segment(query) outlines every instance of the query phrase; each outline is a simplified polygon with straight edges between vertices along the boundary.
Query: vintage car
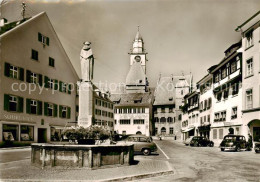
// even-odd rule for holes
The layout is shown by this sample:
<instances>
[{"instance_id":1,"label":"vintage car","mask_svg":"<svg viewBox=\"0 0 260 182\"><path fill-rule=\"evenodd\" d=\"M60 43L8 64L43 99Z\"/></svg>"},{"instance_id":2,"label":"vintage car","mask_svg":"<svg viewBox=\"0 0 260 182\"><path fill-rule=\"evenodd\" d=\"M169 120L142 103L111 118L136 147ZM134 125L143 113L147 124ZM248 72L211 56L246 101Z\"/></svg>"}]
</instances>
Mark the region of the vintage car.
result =
<instances>
[{"instance_id":1,"label":"vintage car","mask_svg":"<svg viewBox=\"0 0 260 182\"><path fill-rule=\"evenodd\" d=\"M242 150L250 150L250 147L248 143L243 135L238 135L228 134L230 135L226 135L220 144L220 146L219 146L221 150L221 151L230 150L236 151L238 152Z\"/></svg>"},{"instance_id":2,"label":"vintage car","mask_svg":"<svg viewBox=\"0 0 260 182\"><path fill-rule=\"evenodd\" d=\"M255 147L254 148L256 153L260 153L260 142L256 142L258 143L255 143Z\"/></svg>"},{"instance_id":3,"label":"vintage car","mask_svg":"<svg viewBox=\"0 0 260 182\"><path fill-rule=\"evenodd\" d=\"M155 143L153 141L151 137L149 137L142 135L129 135L131 136L127 136L127 138L123 140L116 142L119 144L121 143L134 144L134 152L136 153L140 153L140 152L144 154L145 155L150 155L152 151L153 152L157 151L157 147Z\"/></svg>"},{"instance_id":4,"label":"vintage car","mask_svg":"<svg viewBox=\"0 0 260 182\"><path fill-rule=\"evenodd\" d=\"M205 147L207 146L212 147L214 146L214 142L212 141L211 141L205 137L199 136L196 136L192 137L192 138L189 145L191 146L198 147Z\"/></svg>"}]
</instances>

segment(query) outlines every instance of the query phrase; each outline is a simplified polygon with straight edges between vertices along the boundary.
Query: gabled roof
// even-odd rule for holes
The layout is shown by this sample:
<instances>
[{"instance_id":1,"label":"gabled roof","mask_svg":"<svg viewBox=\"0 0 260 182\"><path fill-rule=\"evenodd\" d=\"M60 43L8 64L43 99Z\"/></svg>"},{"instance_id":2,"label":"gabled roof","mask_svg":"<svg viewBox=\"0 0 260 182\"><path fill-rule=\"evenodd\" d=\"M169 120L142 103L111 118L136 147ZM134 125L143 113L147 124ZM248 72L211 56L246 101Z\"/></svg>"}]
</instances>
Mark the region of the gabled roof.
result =
<instances>
[{"instance_id":1,"label":"gabled roof","mask_svg":"<svg viewBox=\"0 0 260 182\"><path fill-rule=\"evenodd\" d=\"M137 85L142 86L146 85L146 76L143 69L141 65L141 62L134 62L132 66L131 66L127 76L126 79L126 85Z\"/></svg>"},{"instance_id":2,"label":"gabled roof","mask_svg":"<svg viewBox=\"0 0 260 182\"><path fill-rule=\"evenodd\" d=\"M191 75L187 75L185 76L179 76L165 77L161 77L158 82L157 85L155 92L155 98L154 105L170 105L175 104L176 88L190 87L191 78L192 80Z\"/></svg>"},{"instance_id":3,"label":"gabled roof","mask_svg":"<svg viewBox=\"0 0 260 182\"><path fill-rule=\"evenodd\" d=\"M13 32L26 26L34 22L35 21L39 21L39 19L43 17L45 20L49 25L50 29L52 32L62 53L65 55L67 63L68 63L71 69L71 70L76 78L78 79L79 77L76 72L70 60L61 43L59 39L57 34L56 34L55 30L52 25L49 18L48 17L46 13L47 12L42 12L21 23L11 29L0 35L0 39L4 38L9 35Z\"/></svg>"},{"instance_id":4,"label":"gabled roof","mask_svg":"<svg viewBox=\"0 0 260 182\"><path fill-rule=\"evenodd\" d=\"M151 105L153 101L153 97L154 91L152 88L149 92L141 93L130 93L116 94L112 94L110 98L114 103L115 101L115 106L149 106Z\"/></svg>"}]
</instances>

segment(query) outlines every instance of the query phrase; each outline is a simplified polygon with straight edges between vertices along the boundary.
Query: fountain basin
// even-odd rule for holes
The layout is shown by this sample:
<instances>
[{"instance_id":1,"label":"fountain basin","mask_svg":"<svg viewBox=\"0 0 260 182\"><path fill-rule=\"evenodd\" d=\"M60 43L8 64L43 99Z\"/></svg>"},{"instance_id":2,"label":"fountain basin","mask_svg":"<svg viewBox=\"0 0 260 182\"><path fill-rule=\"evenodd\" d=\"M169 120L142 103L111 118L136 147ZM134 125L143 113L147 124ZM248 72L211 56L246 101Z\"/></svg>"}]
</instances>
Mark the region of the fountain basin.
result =
<instances>
[{"instance_id":1,"label":"fountain basin","mask_svg":"<svg viewBox=\"0 0 260 182\"><path fill-rule=\"evenodd\" d=\"M78 168L82 167L91 168L99 168L105 166L111 166L126 165L130 165L134 160L134 150L133 145L124 144L120 145L74 145L60 144L38 143L33 143L31 146L32 150L31 151L31 164L42 168L51 167L69 167Z\"/></svg>"}]
</instances>

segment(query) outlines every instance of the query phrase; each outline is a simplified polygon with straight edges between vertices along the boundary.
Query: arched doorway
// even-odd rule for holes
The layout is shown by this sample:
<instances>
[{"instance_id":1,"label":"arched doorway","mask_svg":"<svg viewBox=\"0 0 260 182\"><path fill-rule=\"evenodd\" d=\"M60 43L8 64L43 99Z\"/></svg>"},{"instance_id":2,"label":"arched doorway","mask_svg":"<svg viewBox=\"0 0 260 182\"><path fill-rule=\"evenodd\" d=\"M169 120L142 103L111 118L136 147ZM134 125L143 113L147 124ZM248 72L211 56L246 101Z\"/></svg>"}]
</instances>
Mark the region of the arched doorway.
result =
<instances>
[{"instance_id":1,"label":"arched doorway","mask_svg":"<svg viewBox=\"0 0 260 182\"><path fill-rule=\"evenodd\" d=\"M138 131L135 133L138 135L142 135L142 132Z\"/></svg>"},{"instance_id":2,"label":"arched doorway","mask_svg":"<svg viewBox=\"0 0 260 182\"><path fill-rule=\"evenodd\" d=\"M166 133L166 129L167 128L163 127L161 129L161 135L165 135Z\"/></svg>"}]
</instances>

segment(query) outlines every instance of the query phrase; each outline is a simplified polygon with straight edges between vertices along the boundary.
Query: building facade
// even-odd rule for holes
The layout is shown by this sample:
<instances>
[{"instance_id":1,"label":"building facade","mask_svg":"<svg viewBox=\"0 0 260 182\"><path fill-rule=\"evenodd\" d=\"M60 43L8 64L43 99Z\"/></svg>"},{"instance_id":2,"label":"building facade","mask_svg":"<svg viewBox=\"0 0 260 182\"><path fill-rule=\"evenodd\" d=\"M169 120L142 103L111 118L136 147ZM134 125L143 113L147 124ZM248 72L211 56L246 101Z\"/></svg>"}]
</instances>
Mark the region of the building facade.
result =
<instances>
[{"instance_id":1,"label":"building facade","mask_svg":"<svg viewBox=\"0 0 260 182\"><path fill-rule=\"evenodd\" d=\"M196 82L200 92L200 102L199 107L200 115L199 113L200 126L198 127L198 131L200 136L203 136L209 139L210 138L210 134L211 124L213 120L213 113L212 111L214 110L212 106L213 92L213 86L212 82L213 78L211 74L208 74L198 82Z\"/></svg>"},{"instance_id":2,"label":"building facade","mask_svg":"<svg viewBox=\"0 0 260 182\"><path fill-rule=\"evenodd\" d=\"M182 76L160 77L157 83L157 86L155 90L153 108L153 120L154 130L153 134L155 135L170 136L177 140L181 138L181 130L182 112L180 107L184 102L184 96L189 93L190 87L192 80L191 74L186 76Z\"/></svg>"},{"instance_id":3,"label":"building facade","mask_svg":"<svg viewBox=\"0 0 260 182\"><path fill-rule=\"evenodd\" d=\"M10 140L14 142L23 142L23 143L56 141L60 139L61 133L65 126L73 125L75 121L76 92L75 85L78 79L79 79L54 30L47 15L43 12L36 15L30 18L23 19L23 20L2 25L0 38L1 40L1 60L0 58L1 69L0 86L1 84L0 95L1 100L0 105L0 142L6 141Z\"/></svg>"},{"instance_id":4,"label":"building facade","mask_svg":"<svg viewBox=\"0 0 260 182\"><path fill-rule=\"evenodd\" d=\"M183 139L181 140L186 140L188 138L192 136L198 136L199 134L199 132L198 127L200 126L199 117L200 112L199 109L199 92L195 91L189 93L184 96L184 104L182 107L183 114L181 128L182 134L181 138Z\"/></svg>"},{"instance_id":5,"label":"building facade","mask_svg":"<svg viewBox=\"0 0 260 182\"><path fill-rule=\"evenodd\" d=\"M241 104L242 102L242 71L241 67L242 61L242 54L240 51L241 45L241 41L229 47L225 52L225 58L210 72L213 76L213 91L214 97L213 102L214 108L213 106L214 119L212 123L211 128L210 139L213 140L216 145L220 143L225 135L230 134L244 134L243 130L242 110Z\"/></svg>"},{"instance_id":6,"label":"building facade","mask_svg":"<svg viewBox=\"0 0 260 182\"><path fill-rule=\"evenodd\" d=\"M239 104L242 105L243 121L244 126L249 129L249 133L252 137L254 143L260 141L260 40L260 11L254 15L242 24L237 27L236 31L241 33L242 39L242 53L243 57L242 66L243 70L242 79L243 84L242 91L242 102Z\"/></svg>"}]
</instances>

